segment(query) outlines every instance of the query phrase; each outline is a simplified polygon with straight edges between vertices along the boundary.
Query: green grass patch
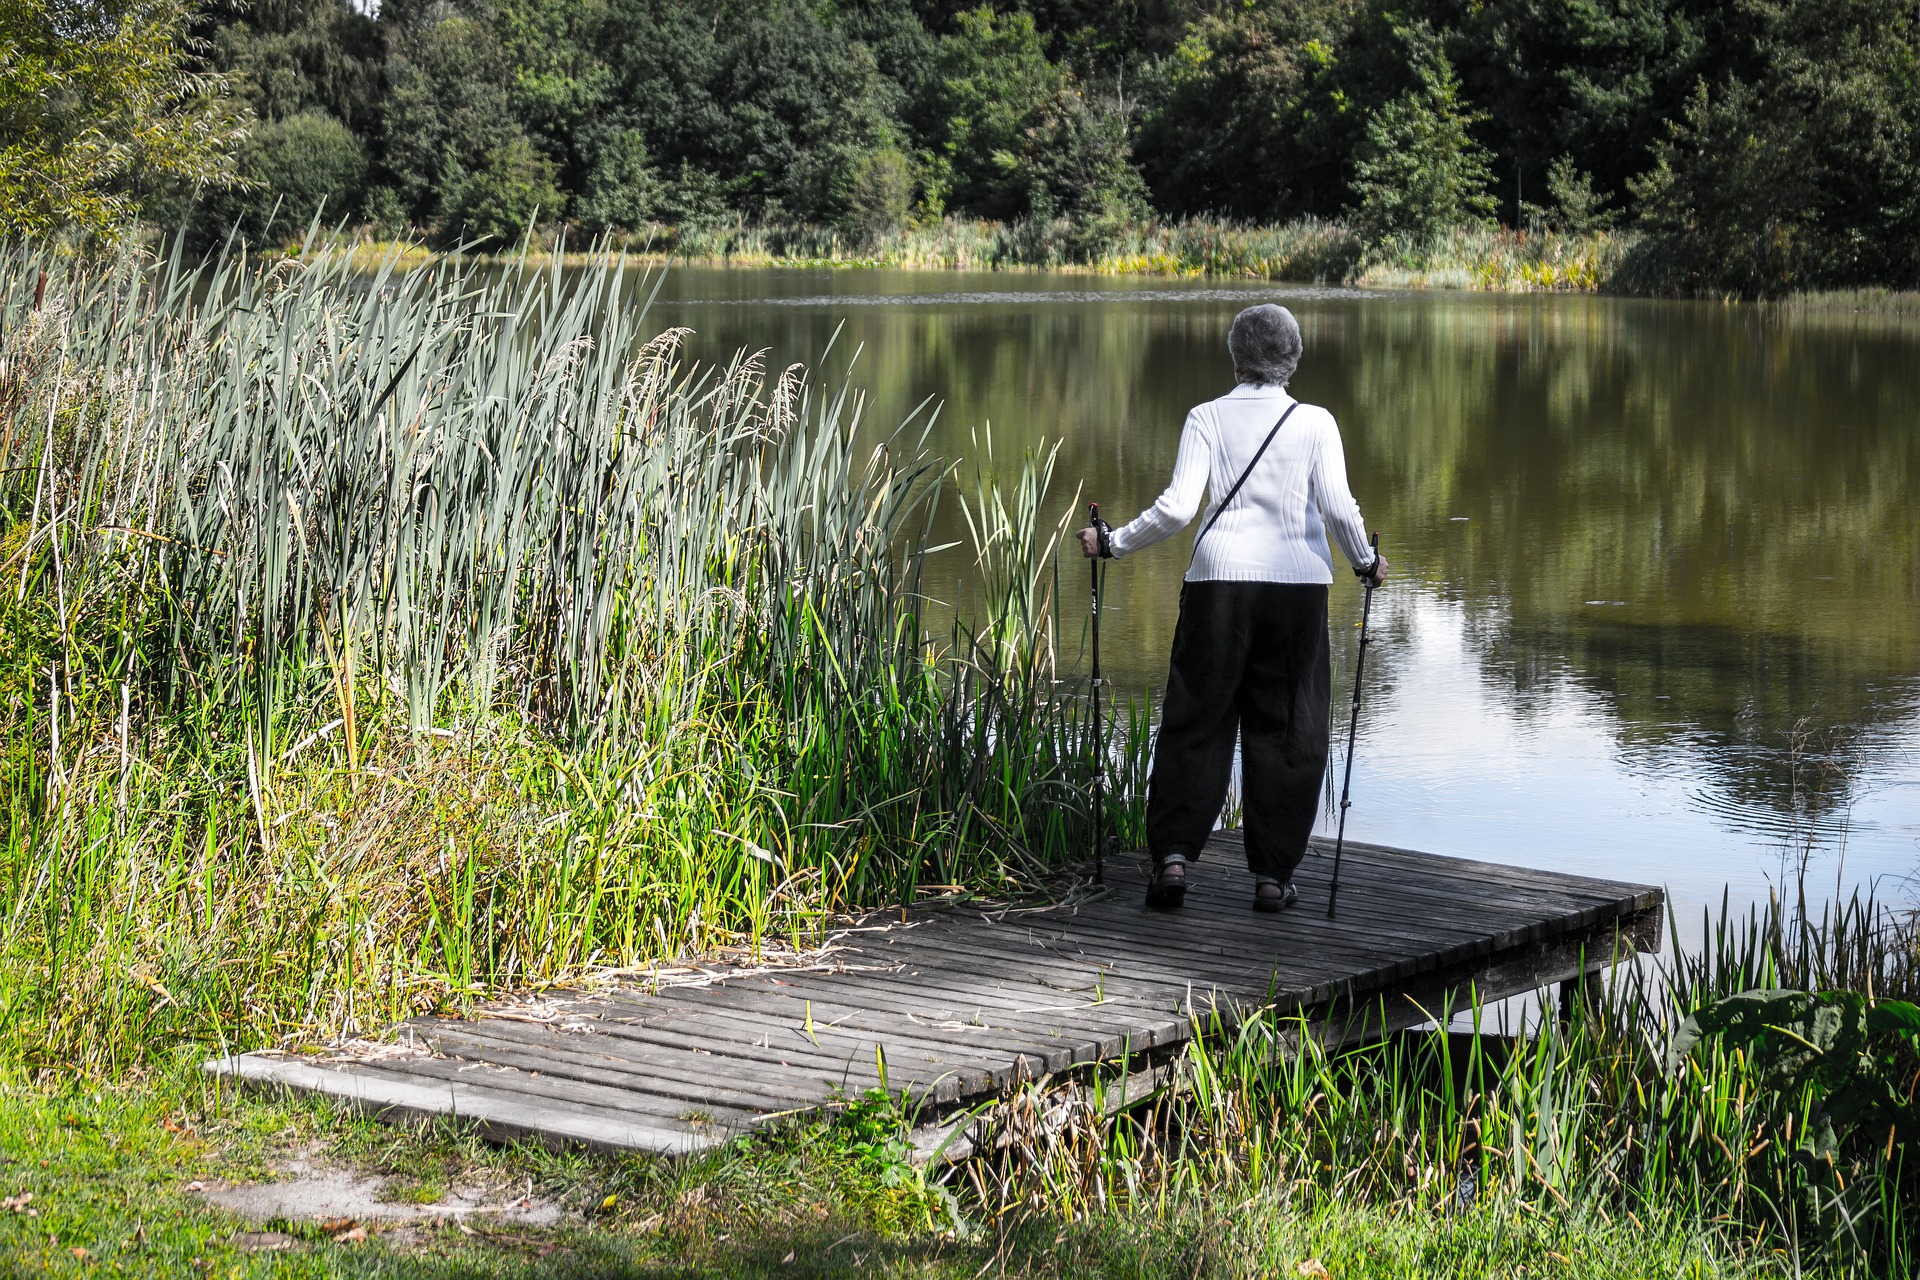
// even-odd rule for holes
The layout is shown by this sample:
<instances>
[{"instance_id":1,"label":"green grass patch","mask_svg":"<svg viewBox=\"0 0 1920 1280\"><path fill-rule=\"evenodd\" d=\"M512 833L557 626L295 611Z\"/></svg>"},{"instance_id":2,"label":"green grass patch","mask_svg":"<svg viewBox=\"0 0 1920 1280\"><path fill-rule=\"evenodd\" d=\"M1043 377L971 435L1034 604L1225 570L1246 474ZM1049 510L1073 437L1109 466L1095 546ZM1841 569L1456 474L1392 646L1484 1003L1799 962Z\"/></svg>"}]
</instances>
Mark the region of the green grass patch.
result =
<instances>
[{"instance_id":1,"label":"green grass patch","mask_svg":"<svg viewBox=\"0 0 1920 1280\"><path fill-rule=\"evenodd\" d=\"M915 1276L1150 1277L1315 1275L1314 1262L1337 1276L1734 1276L1788 1274L1779 1258L1742 1259L1716 1232L1673 1217L1616 1218L1517 1200L1444 1214L1336 1203L1307 1208L1270 1194L1225 1196L1159 1211L971 1218L962 1234L945 1225L942 1202L923 1195L874 1144L872 1127L808 1125L692 1159L561 1156L535 1148L485 1149L448 1130L385 1128L312 1103L276 1103L219 1093L192 1080L161 1080L110 1091L11 1084L0 1092L0 1170L9 1198L32 1194L26 1211L0 1211L0 1264L19 1274L188 1276ZM562 1225L530 1227L474 1219L464 1232L456 1222L358 1223L367 1240L346 1238L353 1228L310 1218L247 1222L209 1207L188 1185L268 1178L296 1158L405 1182L405 1169L431 1166L453 1179L532 1187L536 1196L566 1206Z\"/></svg>"}]
</instances>

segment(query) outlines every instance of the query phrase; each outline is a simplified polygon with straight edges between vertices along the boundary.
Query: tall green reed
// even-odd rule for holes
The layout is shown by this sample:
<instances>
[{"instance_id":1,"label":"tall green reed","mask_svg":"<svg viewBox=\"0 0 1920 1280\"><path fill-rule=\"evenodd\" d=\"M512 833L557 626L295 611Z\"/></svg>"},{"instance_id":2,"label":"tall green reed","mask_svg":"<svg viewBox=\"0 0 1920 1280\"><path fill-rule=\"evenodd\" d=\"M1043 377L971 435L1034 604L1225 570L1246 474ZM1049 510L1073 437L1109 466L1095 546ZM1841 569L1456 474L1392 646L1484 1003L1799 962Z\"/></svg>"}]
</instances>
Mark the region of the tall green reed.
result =
<instances>
[{"instance_id":1,"label":"tall green reed","mask_svg":"<svg viewBox=\"0 0 1920 1280\"><path fill-rule=\"evenodd\" d=\"M720 370L685 366L676 334L646 327L645 282L613 258L576 272L552 258L368 272L318 240L296 262L70 261L18 244L0 253L0 553L6 572L3 691L10 699L0 1012L17 1050L39 1060L121 1061L173 1040L294 1038L363 1033L406 1011L508 985L540 985L714 945L804 940L825 912L912 896L920 883L1026 880L1085 854L1091 735L1080 687L1058 659L1063 622L1046 565L1061 533L1048 458L1027 458L1008 489L988 470L965 497L971 545L947 552L929 538L952 468L925 453L923 431L867 431L859 396L741 356ZM981 598L937 635L925 568L935 555L968 556ZM1136 776L1144 736L1113 739Z\"/></svg>"}]
</instances>

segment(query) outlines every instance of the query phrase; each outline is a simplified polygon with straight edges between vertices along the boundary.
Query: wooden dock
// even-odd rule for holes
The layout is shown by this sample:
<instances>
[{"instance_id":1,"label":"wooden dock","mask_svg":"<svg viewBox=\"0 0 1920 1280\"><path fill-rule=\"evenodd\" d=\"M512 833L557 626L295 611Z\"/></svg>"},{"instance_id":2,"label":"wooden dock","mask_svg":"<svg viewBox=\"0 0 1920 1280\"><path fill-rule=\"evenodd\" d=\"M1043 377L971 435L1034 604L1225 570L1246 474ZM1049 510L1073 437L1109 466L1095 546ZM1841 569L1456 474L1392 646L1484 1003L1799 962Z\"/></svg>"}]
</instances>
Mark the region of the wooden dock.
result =
<instances>
[{"instance_id":1,"label":"wooden dock","mask_svg":"<svg viewBox=\"0 0 1920 1280\"><path fill-rule=\"evenodd\" d=\"M882 1085L939 1118L1026 1080L1100 1063L1123 1065L1144 1085L1215 1015L1228 1025L1257 1008L1303 1015L1320 1036L1341 1041L1421 1024L1467 1005L1574 983L1635 952L1658 951L1664 928L1664 895L1657 888L1349 843L1337 921L1324 918L1331 858L1318 847L1300 870L1301 904L1277 915L1254 914L1237 833L1221 833L1195 871L1183 911L1147 912L1142 905L1145 865L1137 856L1108 862L1108 892L1039 906L960 904L878 914L864 926L838 934L826 965L740 974L718 967L690 982L603 989L492 1007L467 1018L423 1017L404 1023L392 1053L373 1058L252 1053L207 1063L208 1070L251 1086L327 1094L379 1115L457 1115L491 1136L678 1153L721 1143L775 1117L817 1111Z\"/></svg>"}]
</instances>

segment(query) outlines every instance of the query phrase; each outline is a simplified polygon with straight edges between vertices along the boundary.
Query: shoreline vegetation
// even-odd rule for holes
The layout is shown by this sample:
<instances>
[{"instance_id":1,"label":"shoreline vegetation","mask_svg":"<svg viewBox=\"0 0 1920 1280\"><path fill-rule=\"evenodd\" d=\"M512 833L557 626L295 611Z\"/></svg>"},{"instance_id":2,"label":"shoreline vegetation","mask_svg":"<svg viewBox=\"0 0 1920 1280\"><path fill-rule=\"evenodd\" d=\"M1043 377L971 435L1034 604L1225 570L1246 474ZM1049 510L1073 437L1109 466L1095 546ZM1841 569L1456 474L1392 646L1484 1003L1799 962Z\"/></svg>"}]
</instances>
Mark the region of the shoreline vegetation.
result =
<instances>
[{"instance_id":1,"label":"shoreline vegetation","mask_svg":"<svg viewBox=\"0 0 1920 1280\"><path fill-rule=\"evenodd\" d=\"M686 1160L491 1153L444 1126L381 1134L312 1102L242 1100L196 1073L207 1056L378 1037L399 1018L495 995L634 975L673 957L807 945L837 913L929 896L1056 890L1086 852L1092 739L1074 602L1058 588L1051 453L996 469L983 436L975 475L927 454L912 420L873 455L854 449L859 397L746 362L696 370L630 306L621 269L532 256L514 273L451 257L369 279L337 242L294 261L178 265L133 251L86 264L21 245L0 252L0 698L8 702L0 939L0 1259L75 1273L102 1259L161 1275L194 1258L279 1275L185 1189L187 1177L248 1178L315 1146L385 1172L489 1170L568 1205L566 1226L506 1239L286 1225L303 1274L538 1274L779 1273L802 1250L815 1274L1056 1275L1478 1274L1795 1276L1911 1274L1920 1219L1920 933L1911 914L1857 898L1816 917L1782 904L1708 919L1705 948L1615 973L1597 1007L1575 1015L1326 1051L1261 1018L1188 1054L1179 1087L1108 1116L1099 1077L1042 1080L999 1101L1004 1147L945 1172L912 1166L897 1105L854 1097L844 1112ZM1112 819L1123 842L1139 840L1149 724L1140 707L1110 709ZM956 612L920 589L968 563L977 599ZM936 502L963 508L964 546L936 548L927 536Z\"/></svg>"},{"instance_id":2,"label":"shoreline vegetation","mask_svg":"<svg viewBox=\"0 0 1920 1280\"><path fill-rule=\"evenodd\" d=\"M1269 227L1203 220L1148 224L1121 237L1090 244L1077 240L1064 220L1043 234L1023 220L1010 225L948 218L937 225L906 229L876 240L854 237L832 228L729 225L699 228L656 227L644 234L602 237L587 248L574 248L552 233L530 240L523 251L556 256L569 268L588 269L615 255L637 268L684 265L733 268L1019 272L1117 277L1199 278L1372 289L1579 293L1645 296L1627 287L1638 240L1631 232L1597 231L1578 234L1466 228L1423 244L1404 243L1371 251L1342 223L1311 220ZM384 240L370 231L345 230L283 247L266 257L300 258L335 237L358 269L410 271L451 256L495 264L516 262L523 254L432 249L418 240ZM1809 313L1920 317L1920 291L1858 288L1802 291L1752 305ZM1701 292L1696 300L1749 301L1737 294Z\"/></svg>"},{"instance_id":3,"label":"shoreline vegetation","mask_svg":"<svg viewBox=\"0 0 1920 1280\"><path fill-rule=\"evenodd\" d=\"M568 265L588 267L609 251L642 265L686 264L743 267L819 267L962 271L1027 271L1118 276L1206 277L1362 287L1595 292L1606 288L1635 244L1633 236L1603 231L1574 235L1466 227L1419 242L1403 240L1372 248L1345 223L1310 218L1270 227L1200 219L1154 222L1086 234L1065 218L1043 224L1024 218L1007 223L949 218L936 223L861 237L830 227L729 224L688 227L657 226L644 233L602 237L589 249L566 252ZM369 269L395 254L403 265L416 265L438 255L417 241L395 241L347 232L357 261ZM551 233L530 245L550 251L558 242ZM480 254L490 261L512 261L516 253Z\"/></svg>"}]
</instances>

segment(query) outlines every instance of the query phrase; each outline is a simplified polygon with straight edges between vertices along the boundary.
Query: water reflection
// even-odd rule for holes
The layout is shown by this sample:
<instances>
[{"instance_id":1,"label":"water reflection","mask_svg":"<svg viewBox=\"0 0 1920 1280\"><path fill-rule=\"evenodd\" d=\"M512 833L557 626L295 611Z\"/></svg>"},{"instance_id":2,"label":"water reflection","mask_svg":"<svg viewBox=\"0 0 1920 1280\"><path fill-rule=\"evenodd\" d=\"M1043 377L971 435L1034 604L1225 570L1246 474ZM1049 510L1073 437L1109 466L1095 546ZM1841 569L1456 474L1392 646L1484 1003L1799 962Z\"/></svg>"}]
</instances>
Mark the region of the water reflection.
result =
<instances>
[{"instance_id":1,"label":"water reflection","mask_svg":"<svg viewBox=\"0 0 1920 1280\"><path fill-rule=\"evenodd\" d=\"M693 352L708 359L765 347L774 366L820 356L835 378L850 365L875 424L896 422L929 395L943 401L933 443L949 457L969 454L974 432L990 422L999 459L1059 439L1063 506L1078 482L1117 519L1149 503L1168 477L1185 408L1227 388L1224 331L1240 306L1277 297L1300 317L1308 349L1293 389L1342 421L1356 491L1397 566L1396 586L1381 600L1352 830L1367 839L1670 882L1684 896L1759 891L1792 833L1814 826L1831 845L1845 831L1848 880L1910 873L1920 850L1920 642L1920 329L1750 307L1577 298L1386 295L1065 277L682 270L664 282L659 320L694 327ZM1147 692L1161 681L1190 539L1183 536L1113 568L1108 661L1120 682ZM1359 591L1336 588L1338 660L1349 670Z\"/></svg>"}]
</instances>

